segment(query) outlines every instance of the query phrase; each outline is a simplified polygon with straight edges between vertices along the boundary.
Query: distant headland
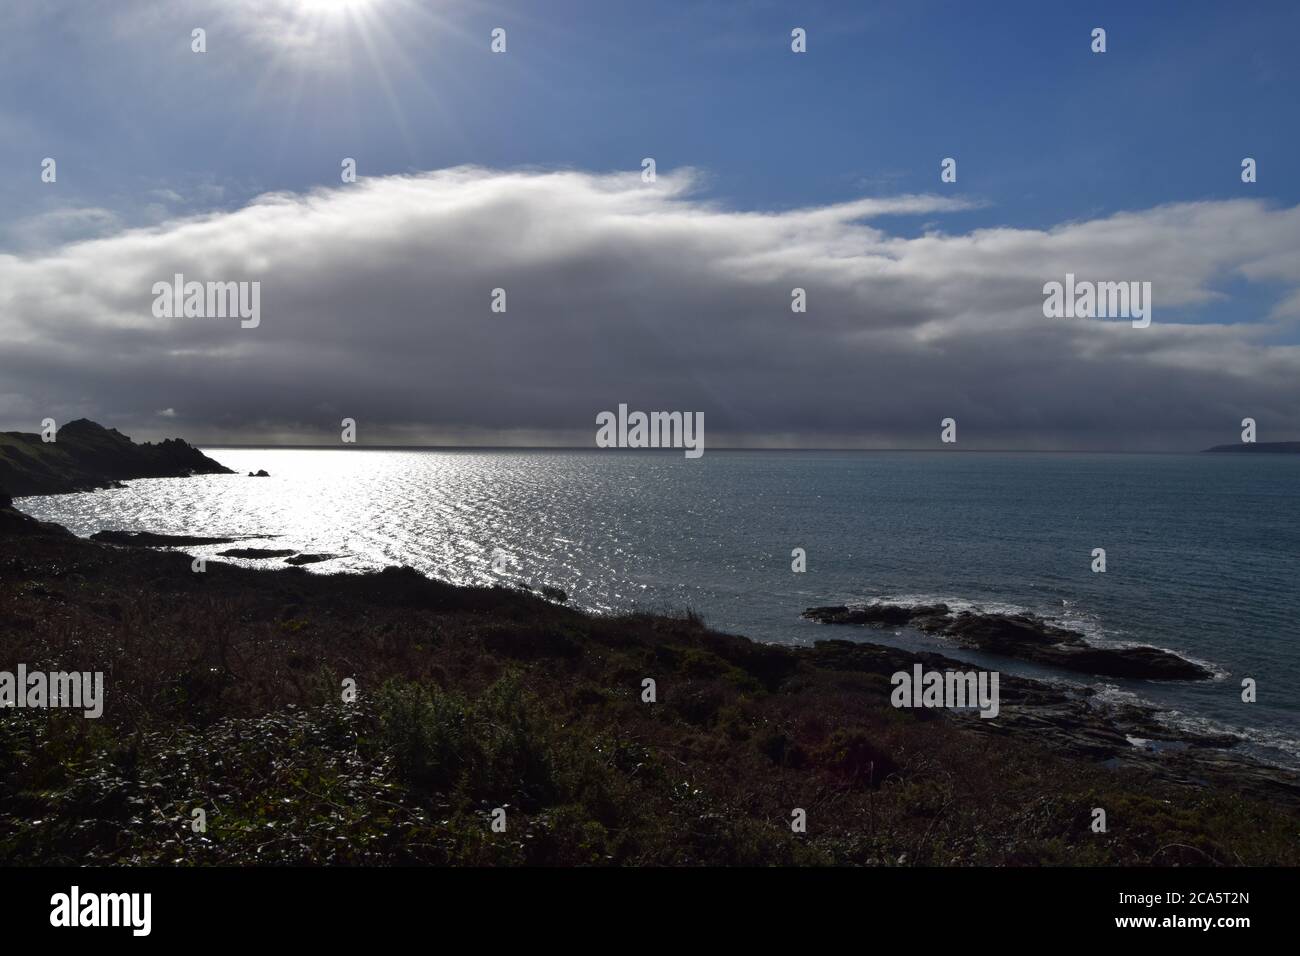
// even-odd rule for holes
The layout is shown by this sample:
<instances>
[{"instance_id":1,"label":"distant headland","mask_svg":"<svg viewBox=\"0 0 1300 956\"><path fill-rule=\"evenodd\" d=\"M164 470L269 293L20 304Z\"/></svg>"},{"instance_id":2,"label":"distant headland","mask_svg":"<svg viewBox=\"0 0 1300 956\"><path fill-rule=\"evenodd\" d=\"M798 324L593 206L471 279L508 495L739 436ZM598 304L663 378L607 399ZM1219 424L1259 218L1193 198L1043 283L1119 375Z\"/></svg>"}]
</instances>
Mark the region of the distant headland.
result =
<instances>
[{"instance_id":1,"label":"distant headland","mask_svg":"<svg viewBox=\"0 0 1300 956\"><path fill-rule=\"evenodd\" d=\"M114 486L119 481L141 478L182 477L194 474L222 474L231 472L181 439L170 439L157 443L136 444L127 436L86 419L79 419L68 423L54 433L54 440L46 442L41 434L0 431L0 496L16 497L85 491Z\"/></svg>"},{"instance_id":2,"label":"distant headland","mask_svg":"<svg viewBox=\"0 0 1300 956\"><path fill-rule=\"evenodd\" d=\"M1206 453L1262 453L1285 454L1300 454L1300 442L1242 442L1215 446L1205 450Z\"/></svg>"}]
</instances>

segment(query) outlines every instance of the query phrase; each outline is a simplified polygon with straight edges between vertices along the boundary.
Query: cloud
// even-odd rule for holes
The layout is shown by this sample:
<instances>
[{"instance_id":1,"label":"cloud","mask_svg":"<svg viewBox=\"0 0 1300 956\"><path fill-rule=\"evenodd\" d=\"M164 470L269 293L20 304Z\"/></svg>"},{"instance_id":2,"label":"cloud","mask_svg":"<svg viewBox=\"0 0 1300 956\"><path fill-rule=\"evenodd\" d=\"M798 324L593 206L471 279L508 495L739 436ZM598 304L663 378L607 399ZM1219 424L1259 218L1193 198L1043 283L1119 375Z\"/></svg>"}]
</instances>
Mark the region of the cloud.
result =
<instances>
[{"instance_id":1,"label":"cloud","mask_svg":"<svg viewBox=\"0 0 1300 956\"><path fill-rule=\"evenodd\" d=\"M0 228L0 236L13 247L30 251L51 249L74 241L112 234L121 229L122 224L116 214L107 209L95 207L66 206L47 210L37 214L19 219Z\"/></svg>"},{"instance_id":2,"label":"cloud","mask_svg":"<svg viewBox=\"0 0 1300 956\"><path fill-rule=\"evenodd\" d=\"M1300 210L1241 200L1170 205L1037 230L1011 228L901 236L879 225L883 216L939 217L968 204L938 196L885 197L780 212L736 211L699 198L695 174L678 171L643 185L639 175L460 167L414 176L379 178L308 194L270 194L241 209L166 222L23 256L0 256L1 418L14 428L35 407L62 421L83 414L149 437L158 428L156 409L184 408L186 437L198 440L333 440L341 417L357 418L362 441L556 441L592 445L596 413L626 402L633 408L704 411L710 448L724 443L935 447L941 418L956 417L962 447L1192 448L1236 438L1242 416L1257 418L1263 440L1300 436L1300 354L1289 319L1300 288ZM1044 319L1042 286L1071 272L1082 279L1151 281L1155 322L1144 330L1119 321ZM154 319L152 286L178 273L191 280L261 282L261 323L246 330L234 319ZM807 291L808 313L790 312L794 287ZM507 313L489 310L494 288L507 290Z\"/></svg>"}]
</instances>

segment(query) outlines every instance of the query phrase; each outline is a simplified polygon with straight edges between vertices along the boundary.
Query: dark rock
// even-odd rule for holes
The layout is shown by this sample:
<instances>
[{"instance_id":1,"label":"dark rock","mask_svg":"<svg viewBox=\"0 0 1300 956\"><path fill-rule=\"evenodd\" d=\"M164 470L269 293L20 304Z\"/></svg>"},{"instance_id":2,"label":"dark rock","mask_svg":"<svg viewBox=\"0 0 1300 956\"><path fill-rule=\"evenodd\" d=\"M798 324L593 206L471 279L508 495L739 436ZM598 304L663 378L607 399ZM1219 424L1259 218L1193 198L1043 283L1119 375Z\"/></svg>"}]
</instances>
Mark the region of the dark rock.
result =
<instances>
[{"instance_id":1,"label":"dark rock","mask_svg":"<svg viewBox=\"0 0 1300 956\"><path fill-rule=\"evenodd\" d=\"M906 626L952 640L964 647L1072 671L1119 678L1172 680L1202 680L1212 678L1212 672L1171 652L1149 646L1105 648L1091 646L1081 633L1060 627L1032 614L997 614L963 611L951 617L949 608L944 604L910 606L878 604L854 607L840 606L808 608L802 616L824 623L882 627Z\"/></svg>"},{"instance_id":2,"label":"dark rock","mask_svg":"<svg viewBox=\"0 0 1300 956\"><path fill-rule=\"evenodd\" d=\"M137 532L102 530L91 535L90 539L97 542L130 547L154 547L219 545L233 543L239 539L226 537L211 537L165 534L146 532Z\"/></svg>"},{"instance_id":3,"label":"dark rock","mask_svg":"<svg viewBox=\"0 0 1300 956\"><path fill-rule=\"evenodd\" d=\"M963 646L1068 670L1118 678L1176 680L1202 680L1212 678L1212 672L1169 651L1147 646L1104 648L1089 645L1082 634L1053 625L1033 615L1025 614L1009 615L962 612L938 633L955 640Z\"/></svg>"},{"instance_id":4,"label":"dark rock","mask_svg":"<svg viewBox=\"0 0 1300 956\"><path fill-rule=\"evenodd\" d=\"M319 553L321 554L304 553L285 558L285 563L296 566L317 563L333 559L338 555Z\"/></svg>"},{"instance_id":5,"label":"dark rock","mask_svg":"<svg viewBox=\"0 0 1300 956\"><path fill-rule=\"evenodd\" d=\"M803 616L828 624L844 624L881 627L908 626L918 617L946 616L949 612L948 606L943 604L923 605L912 607L882 604L849 607L844 605L809 608L803 612Z\"/></svg>"},{"instance_id":6,"label":"dark rock","mask_svg":"<svg viewBox=\"0 0 1300 956\"><path fill-rule=\"evenodd\" d=\"M988 614L963 611L931 633L941 633L964 645L1015 657L1027 647L1034 646L1072 645L1084 646L1083 634L1054 626L1035 616L1027 614Z\"/></svg>"},{"instance_id":7,"label":"dark rock","mask_svg":"<svg viewBox=\"0 0 1300 956\"><path fill-rule=\"evenodd\" d=\"M248 474L248 477L270 477L268 472L264 470L259 470L255 473L250 471Z\"/></svg>"},{"instance_id":8,"label":"dark rock","mask_svg":"<svg viewBox=\"0 0 1300 956\"><path fill-rule=\"evenodd\" d=\"M1162 680L1207 680L1214 676L1212 671L1169 651L1149 646L1140 646L1120 648L1097 648L1088 646L1081 648L1055 648L1043 650L1029 659L1075 671L1120 678Z\"/></svg>"},{"instance_id":9,"label":"dark rock","mask_svg":"<svg viewBox=\"0 0 1300 956\"><path fill-rule=\"evenodd\" d=\"M219 556L226 557L252 559L266 559L290 556L295 554L295 549L278 549L254 548L237 548L219 552Z\"/></svg>"}]
</instances>

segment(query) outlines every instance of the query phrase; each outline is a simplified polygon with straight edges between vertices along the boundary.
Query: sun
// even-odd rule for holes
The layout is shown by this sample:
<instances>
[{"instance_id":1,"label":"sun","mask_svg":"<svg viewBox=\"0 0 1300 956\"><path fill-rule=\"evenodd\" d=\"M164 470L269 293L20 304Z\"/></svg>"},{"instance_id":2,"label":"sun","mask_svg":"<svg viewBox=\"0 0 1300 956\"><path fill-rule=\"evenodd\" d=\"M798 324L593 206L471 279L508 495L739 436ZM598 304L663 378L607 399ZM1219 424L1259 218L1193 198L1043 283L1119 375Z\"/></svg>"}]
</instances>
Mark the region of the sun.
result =
<instances>
[{"instance_id":1,"label":"sun","mask_svg":"<svg viewBox=\"0 0 1300 956\"><path fill-rule=\"evenodd\" d=\"M373 5L379 0L295 0L305 12L320 13L339 13L360 10Z\"/></svg>"}]
</instances>

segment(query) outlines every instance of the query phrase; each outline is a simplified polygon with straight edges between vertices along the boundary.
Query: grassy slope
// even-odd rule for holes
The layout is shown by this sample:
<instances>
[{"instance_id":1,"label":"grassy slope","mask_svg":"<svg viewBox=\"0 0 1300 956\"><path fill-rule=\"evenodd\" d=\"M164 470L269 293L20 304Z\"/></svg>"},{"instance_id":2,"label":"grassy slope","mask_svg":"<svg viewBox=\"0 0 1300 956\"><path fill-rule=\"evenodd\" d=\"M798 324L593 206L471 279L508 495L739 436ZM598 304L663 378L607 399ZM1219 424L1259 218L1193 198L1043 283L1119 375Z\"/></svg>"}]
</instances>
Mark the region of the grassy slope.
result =
<instances>
[{"instance_id":1,"label":"grassy slope","mask_svg":"<svg viewBox=\"0 0 1300 956\"><path fill-rule=\"evenodd\" d=\"M326 578L295 570L258 572L210 563L200 575L182 554L120 551L71 538L0 538L0 667L105 670L108 703L99 722L62 712L9 711L0 718L0 862L730 864L813 863L914 864L1297 864L1297 809L1224 788L1185 786L1052 753L1025 739L974 732L963 720L889 707L887 675L856 669L841 644L794 652L710 632L696 620L655 617L592 618L512 590L458 589L403 572ZM339 701L342 678L356 678L361 697L355 705ZM1109 833L1090 832L1092 807L1107 808ZM492 834L488 814L507 806L507 833ZM793 807L808 810L808 833L790 832ZM645 676L658 681L658 704L640 700ZM207 833L191 831L192 809L207 811Z\"/></svg>"}]
</instances>

